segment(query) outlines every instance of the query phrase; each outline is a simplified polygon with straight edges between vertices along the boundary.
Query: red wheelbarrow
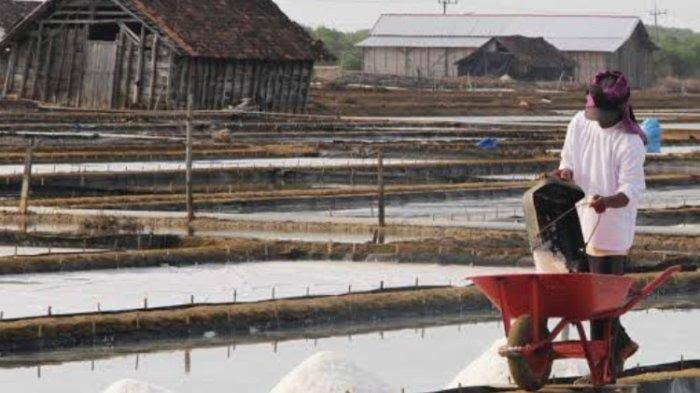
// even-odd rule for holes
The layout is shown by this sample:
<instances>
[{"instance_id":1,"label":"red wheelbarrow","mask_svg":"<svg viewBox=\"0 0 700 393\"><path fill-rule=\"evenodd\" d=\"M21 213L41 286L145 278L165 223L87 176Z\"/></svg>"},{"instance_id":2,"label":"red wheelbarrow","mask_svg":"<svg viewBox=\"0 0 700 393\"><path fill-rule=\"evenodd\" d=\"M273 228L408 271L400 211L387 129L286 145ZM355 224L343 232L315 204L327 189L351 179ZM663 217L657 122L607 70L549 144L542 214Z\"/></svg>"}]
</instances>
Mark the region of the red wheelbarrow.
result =
<instances>
[{"instance_id":1,"label":"red wheelbarrow","mask_svg":"<svg viewBox=\"0 0 700 393\"><path fill-rule=\"evenodd\" d=\"M593 384L599 386L611 383L617 378L610 366L612 342L612 320L627 312L680 270L680 266L674 266L665 271L639 291L632 291L633 279L622 276L591 274L523 274L469 277L501 312L508 344L499 351L501 355L507 357L512 378L520 388L530 391L536 391L542 388L549 378L553 361L557 359L576 358L586 359L590 369ZM582 322L592 320L603 321L605 326L603 340L588 340ZM580 339L576 341L554 341L567 325L572 325L577 329ZM549 332L547 326L547 318L562 318L553 331Z\"/></svg>"}]
</instances>

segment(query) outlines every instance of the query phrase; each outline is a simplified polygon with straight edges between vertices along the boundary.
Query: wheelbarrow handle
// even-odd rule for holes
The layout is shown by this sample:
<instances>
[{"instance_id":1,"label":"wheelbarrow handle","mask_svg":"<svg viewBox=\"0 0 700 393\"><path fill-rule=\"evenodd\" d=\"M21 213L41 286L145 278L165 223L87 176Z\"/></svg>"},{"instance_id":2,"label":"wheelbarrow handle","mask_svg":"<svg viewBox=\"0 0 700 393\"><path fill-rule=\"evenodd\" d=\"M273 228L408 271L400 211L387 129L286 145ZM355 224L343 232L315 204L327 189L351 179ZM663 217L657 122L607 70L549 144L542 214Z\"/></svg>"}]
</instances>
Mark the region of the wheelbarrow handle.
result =
<instances>
[{"instance_id":1,"label":"wheelbarrow handle","mask_svg":"<svg viewBox=\"0 0 700 393\"><path fill-rule=\"evenodd\" d=\"M623 307L624 312L631 310L634 306L642 300L647 297L653 292L661 285L668 281L671 276L676 273L680 272L683 268L679 265L675 265L668 268L661 274L642 288L639 292L637 292L633 298L629 300L627 304Z\"/></svg>"}]
</instances>

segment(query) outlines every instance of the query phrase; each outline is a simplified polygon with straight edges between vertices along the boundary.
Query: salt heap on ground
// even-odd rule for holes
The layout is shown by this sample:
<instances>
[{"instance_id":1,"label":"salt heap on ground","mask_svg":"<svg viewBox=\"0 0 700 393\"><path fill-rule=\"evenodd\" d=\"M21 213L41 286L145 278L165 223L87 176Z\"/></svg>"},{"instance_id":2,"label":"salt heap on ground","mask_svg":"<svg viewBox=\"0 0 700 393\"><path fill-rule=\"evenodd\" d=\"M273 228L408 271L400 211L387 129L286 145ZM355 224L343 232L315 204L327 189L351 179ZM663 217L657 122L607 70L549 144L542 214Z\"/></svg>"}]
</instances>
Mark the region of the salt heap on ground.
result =
<instances>
[{"instance_id":1,"label":"salt heap on ground","mask_svg":"<svg viewBox=\"0 0 700 393\"><path fill-rule=\"evenodd\" d=\"M506 358L502 357L498 354L499 347L506 345L507 341L503 338L498 340L486 351L478 358L472 362L455 377L452 382L445 387L445 389L451 389L458 388L460 385L464 387L473 386L506 386L514 384L510 379L510 374ZM554 362L552 370L552 376L561 377L574 377L587 374L588 370L585 362L578 360L570 360L558 360Z\"/></svg>"},{"instance_id":2,"label":"salt heap on ground","mask_svg":"<svg viewBox=\"0 0 700 393\"><path fill-rule=\"evenodd\" d=\"M395 393L396 390L373 374L360 368L350 360L334 352L327 351L315 354L303 362L288 374L272 389L271 393Z\"/></svg>"},{"instance_id":3,"label":"salt heap on ground","mask_svg":"<svg viewBox=\"0 0 700 393\"><path fill-rule=\"evenodd\" d=\"M123 379L115 382L102 392L105 393L173 393L168 390L163 388L146 382L130 379Z\"/></svg>"}]
</instances>

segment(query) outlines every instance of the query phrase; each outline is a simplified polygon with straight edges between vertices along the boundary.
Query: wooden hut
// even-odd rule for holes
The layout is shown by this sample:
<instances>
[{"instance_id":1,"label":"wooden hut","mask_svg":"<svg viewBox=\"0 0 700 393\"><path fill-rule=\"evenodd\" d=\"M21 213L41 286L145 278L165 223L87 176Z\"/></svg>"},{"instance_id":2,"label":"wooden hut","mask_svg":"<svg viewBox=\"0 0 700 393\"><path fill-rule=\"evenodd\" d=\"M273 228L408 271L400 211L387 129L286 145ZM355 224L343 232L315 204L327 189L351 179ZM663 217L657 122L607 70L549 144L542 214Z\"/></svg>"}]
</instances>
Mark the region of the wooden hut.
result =
<instances>
[{"instance_id":1,"label":"wooden hut","mask_svg":"<svg viewBox=\"0 0 700 393\"><path fill-rule=\"evenodd\" d=\"M106 109L181 109L186 107L189 91L194 95L194 109L221 109L236 105L246 99L262 111L301 112L305 108L314 61L325 53L322 45L312 39L302 27L292 21L270 0L48 0L11 29L0 43L0 47L8 58L4 92L6 96L30 99L71 107Z\"/></svg>"},{"instance_id":2,"label":"wooden hut","mask_svg":"<svg viewBox=\"0 0 700 393\"><path fill-rule=\"evenodd\" d=\"M530 38L521 36L494 37L485 44L467 57L456 62L459 77L468 75L476 76L501 77L505 75L517 80L535 81L569 80L573 79L576 63L542 38Z\"/></svg>"},{"instance_id":3,"label":"wooden hut","mask_svg":"<svg viewBox=\"0 0 700 393\"><path fill-rule=\"evenodd\" d=\"M42 2L32 1L0 0L0 40L4 37L7 31L11 30L14 25L20 21L34 9L39 6ZM4 81L8 57L3 55L0 51L0 89L2 88Z\"/></svg>"}]
</instances>

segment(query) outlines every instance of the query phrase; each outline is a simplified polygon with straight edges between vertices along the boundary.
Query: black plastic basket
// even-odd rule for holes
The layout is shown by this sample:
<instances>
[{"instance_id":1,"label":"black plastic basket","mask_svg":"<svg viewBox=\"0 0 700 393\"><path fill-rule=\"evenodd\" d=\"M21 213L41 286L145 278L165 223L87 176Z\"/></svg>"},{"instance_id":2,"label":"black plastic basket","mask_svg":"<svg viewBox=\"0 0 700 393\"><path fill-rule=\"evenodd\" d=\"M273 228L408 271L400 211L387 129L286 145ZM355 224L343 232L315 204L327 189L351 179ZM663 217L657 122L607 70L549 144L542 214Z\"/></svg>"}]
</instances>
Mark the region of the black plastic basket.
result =
<instances>
[{"instance_id":1,"label":"black plastic basket","mask_svg":"<svg viewBox=\"0 0 700 393\"><path fill-rule=\"evenodd\" d=\"M580 223L575 205L585 197L585 193L575 185L563 182L553 178L548 178L541 181L524 194L523 207L529 241L533 250L546 246L550 251L561 254L565 257L568 269L572 271L581 271L585 269L586 254L584 248L584 241Z\"/></svg>"}]
</instances>

